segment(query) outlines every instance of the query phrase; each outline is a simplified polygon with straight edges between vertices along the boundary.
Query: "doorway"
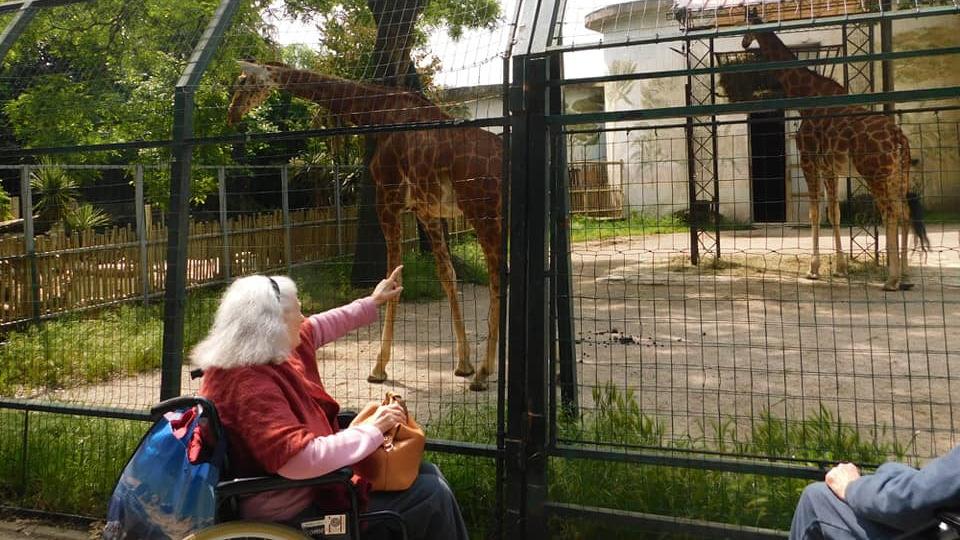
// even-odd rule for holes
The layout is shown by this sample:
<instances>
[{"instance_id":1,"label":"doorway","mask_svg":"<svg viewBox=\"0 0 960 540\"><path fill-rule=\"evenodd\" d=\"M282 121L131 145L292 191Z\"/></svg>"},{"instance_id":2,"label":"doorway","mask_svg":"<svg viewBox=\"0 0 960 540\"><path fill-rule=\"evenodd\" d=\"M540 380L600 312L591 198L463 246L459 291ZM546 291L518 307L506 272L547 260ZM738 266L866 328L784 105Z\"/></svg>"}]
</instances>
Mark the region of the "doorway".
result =
<instances>
[{"instance_id":1,"label":"doorway","mask_svg":"<svg viewBox=\"0 0 960 540\"><path fill-rule=\"evenodd\" d=\"M784 110L749 113L748 122L751 158L751 194L753 222L784 222L786 218L786 147Z\"/></svg>"}]
</instances>

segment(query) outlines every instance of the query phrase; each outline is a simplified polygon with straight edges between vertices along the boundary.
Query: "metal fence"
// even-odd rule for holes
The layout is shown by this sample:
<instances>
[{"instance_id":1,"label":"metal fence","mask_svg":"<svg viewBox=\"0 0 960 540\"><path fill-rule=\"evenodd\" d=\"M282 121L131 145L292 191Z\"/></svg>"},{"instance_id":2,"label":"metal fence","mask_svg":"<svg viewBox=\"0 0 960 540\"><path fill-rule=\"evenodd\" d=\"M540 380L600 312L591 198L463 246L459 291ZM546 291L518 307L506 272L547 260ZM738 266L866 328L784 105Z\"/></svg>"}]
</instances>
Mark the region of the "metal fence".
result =
<instances>
[{"instance_id":1,"label":"metal fence","mask_svg":"<svg viewBox=\"0 0 960 540\"><path fill-rule=\"evenodd\" d=\"M386 50L415 35L412 28L395 33L406 10L388 3L372 3L392 37L369 45L358 37L333 69L360 88L368 85L389 102L399 92L398 69L422 70L423 88L410 90L425 113L389 106L375 109L373 121L320 113L331 103L295 97L297 88L281 88L237 123L227 117L242 72L237 60L279 61L317 73L325 72L324 58L287 40L321 39L296 21L296 2L286 6L290 16L277 23L275 7L238 0L176 4L162 0L140 3L91 0L70 2L9 2L0 6L7 27L0 40L4 80L0 118L0 303L4 314L0 328L0 487L5 505L97 516L103 513L113 481L143 430L148 408L160 399L199 389L188 373L187 352L208 331L222 286L237 276L253 273L287 273L297 281L305 312L319 312L367 293L385 273L387 258L381 223L396 218L396 242L406 267L404 283L407 299L396 309L393 360L386 384L367 383L381 338L382 323L357 331L320 351L322 377L344 407L357 408L391 388L404 394L418 420L431 430L433 458L452 480L482 471L493 482L497 449L497 376L485 392L467 392L470 382L453 375L458 345L479 366L485 356L491 300L486 284L499 278L499 269L490 277L484 249L475 238L491 229L484 203L499 203L500 181L464 212L474 194L439 200L430 228L422 227L402 199L382 201L370 172L376 145L405 132L469 135L456 148L469 153L478 133L497 143L482 150L501 152L503 120L503 66L513 14L494 11L478 19L454 2L430 24L458 26L469 34L469 55L434 64L411 63L411 52ZM448 249L458 278L454 291L465 336L458 342L441 277L436 278L432 254ZM491 485L464 508L474 531L495 530L495 489ZM361 37L379 30L361 2L340 13ZM435 108L423 96L449 85L467 87ZM488 82L464 71L493 67ZM400 209L386 217L382 208L396 201Z\"/></svg>"},{"instance_id":2,"label":"metal fence","mask_svg":"<svg viewBox=\"0 0 960 540\"><path fill-rule=\"evenodd\" d=\"M36 1L0 5L10 17L0 47L10 81L0 119L0 158L12 172L2 183L24 208L22 235L0 242L0 256L5 323L0 358L0 481L20 505L94 514L100 508L73 501L61 462L87 464L86 440L108 448L96 471L111 479L130 449L126 441L155 400L198 390L187 374L186 353L205 333L217 304L217 285L244 273L281 271L297 279L305 311L323 310L359 295L405 252L405 300L378 326L365 328L319 350L320 372L333 396L354 408L390 389L402 391L432 438L428 446L453 482L474 529L493 537L633 537L639 533L726 537L782 537L801 488L836 460L853 460L869 468L894 457L917 465L957 443L954 392L960 180L960 87L948 75L960 52L952 38L960 12L957 4L767 3L754 15L745 4L518 2L510 13L476 22L461 7L424 13L421 2L357 4L320 18L295 1L286 6L314 25L337 24L376 39L355 40L336 32L307 37L324 45L321 55L265 21L260 4L229 0L164 12L162 3ZM880 117L893 119L910 146L910 187L927 209L928 252L908 250L912 290L883 291L887 242L867 176L852 162L838 172L838 199L810 223L816 200L803 170L802 122ZM779 77L785 71L832 80L842 91L794 95ZM37 172L59 169L77 176L67 206L39 202L54 191ZM752 32L774 32L792 57L770 58L742 46ZM73 59L65 43L100 24L117 29ZM367 381L384 336L393 338L386 383ZM417 18L436 26L476 23L457 39L412 31ZM110 211L111 227L72 216L85 200ZM468 358L476 368L492 360L489 380L457 378L454 367ZM435 256L456 269L456 283L428 277ZM91 496L104 499L110 483L98 480ZM407 206L419 211L420 231L410 215L397 222Z\"/></svg>"},{"instance_id":3,"label":"metal fence","mask_svg":"<svg viewBox=\"0 0 960 540\"><path fill-rule=\"evenodd\" d=\"M852 460L868 469L891 458L919 465L957 444L954 339L956 229L955 188L958 184L957 89L955 82L917 68L924 63L956 62L954 42L919 43L918 32L940 33L958 21L956 6L913 3L906 9L858 4L634 3L602 7L566 5L530 56L515 58L515 82L526 90L513 142L512 289L511 317L520 331L509 335L509 401L532 404L508 419L507 441L515 439L525 462L508 461L508 505L520 503L530 537L546 522L552 535L573 536L600 528L610 535L641 531L708 537L780 537L789 523L799 490L837 461ZM895 169L922 201L931 247L926 254L909 243L910 290L882 291L888 246L867 168L849 161L838 167L836 214L822 183L817 197L801 167L807 158L833 159L824 147L804 155L801 123L859 126L844 135L855 141L864 125L850 118L881 118L892 118L909 143L911 163ZM623 161L623 214L639 217L618 229L602 222L571 226L569 205L575 194L556 166L592 133L603 138L606 159ZM565 112L558 91L602 84L606 104L603 112ZM576 59L601 58L609 68L608 74L569 76ZM747 33L774 35L785 47L767 55ZM805 77L833 87L789 87ZM578 476L590 476L604 488L592 488ZM811 270L816 243L820 253L819 268ZM825 206L811 226L811 209Z\"/></svg>"}]
</instances>

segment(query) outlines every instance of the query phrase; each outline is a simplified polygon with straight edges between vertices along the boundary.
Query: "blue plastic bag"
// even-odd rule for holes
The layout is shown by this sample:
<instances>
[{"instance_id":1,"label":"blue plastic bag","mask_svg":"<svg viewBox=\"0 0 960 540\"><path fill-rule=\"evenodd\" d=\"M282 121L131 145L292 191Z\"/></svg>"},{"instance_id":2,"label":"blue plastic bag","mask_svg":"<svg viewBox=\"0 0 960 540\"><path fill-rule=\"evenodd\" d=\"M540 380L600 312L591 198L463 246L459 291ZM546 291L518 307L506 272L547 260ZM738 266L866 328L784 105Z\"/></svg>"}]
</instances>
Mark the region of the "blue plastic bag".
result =
<instances>
[{"instance_id":1,"label":"blue plastic bag","mask_svg":"<svg viewBox=\"0 0 960 540\"><path fill-rule=\"evenodd\" d=\"M214 524L216 511L215 488L219 480L225 449L225 440L210 440L207 430L203 430L204 458L198 458L198 446L201 437L194 436L201 424L201 412L199 406L166 414L151 428L126 466L114 490L108 509L106 526L103 533L104 540L138 539L151 540L180 539L203 528ZM191 463L190 450L196 463Z\"/></svg>"}]
</instances>

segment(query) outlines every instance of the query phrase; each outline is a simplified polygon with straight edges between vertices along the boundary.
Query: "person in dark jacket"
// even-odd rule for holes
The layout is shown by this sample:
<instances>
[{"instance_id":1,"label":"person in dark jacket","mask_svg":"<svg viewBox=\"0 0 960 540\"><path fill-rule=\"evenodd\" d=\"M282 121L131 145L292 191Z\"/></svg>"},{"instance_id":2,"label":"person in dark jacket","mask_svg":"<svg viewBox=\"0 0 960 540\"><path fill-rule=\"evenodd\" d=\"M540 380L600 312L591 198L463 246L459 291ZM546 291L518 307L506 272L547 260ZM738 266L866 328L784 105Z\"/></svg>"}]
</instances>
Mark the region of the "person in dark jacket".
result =
<instances>
[{"instance_id":1,"label":"person in dark jacket","mask_svg":"<svg viewBox=\"0 0 960 540\"><path fill-rule=\"evenodd\" d=\"M919 470L899 463L890 462L879 467L874 474L862 475L857 467L850 463L841 463L826 474L825 482L813 483L804 490L793 518L790 533L790 540L813 539L889 539L933 521L938 510L960 508L960 445L945 455L935 459Z\"/></svg>"}]
</instances>

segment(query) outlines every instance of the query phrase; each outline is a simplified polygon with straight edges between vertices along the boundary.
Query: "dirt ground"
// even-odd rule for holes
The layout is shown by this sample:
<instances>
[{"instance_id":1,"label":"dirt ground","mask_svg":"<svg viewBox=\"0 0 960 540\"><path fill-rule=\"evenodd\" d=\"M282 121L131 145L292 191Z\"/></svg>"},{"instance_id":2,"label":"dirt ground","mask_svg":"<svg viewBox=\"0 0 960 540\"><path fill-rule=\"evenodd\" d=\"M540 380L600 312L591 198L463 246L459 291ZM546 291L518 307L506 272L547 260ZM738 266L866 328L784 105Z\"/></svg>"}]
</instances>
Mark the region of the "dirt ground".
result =
<instances>
[{"instance_id":1,"label":"dirt ground","mask_svg":"<svg viewBox=\"0 0 960 540\"><path fill-rule=\"evenodd\" d=\"M574 344L581 404L590 408L592 388L609 384L633 392L646 413L661 418L671 438L710 438L723 423L744 433L762 413L797 421L823 407L868 435L874 429L885 439L907 444L910 455L925 457L944 452L960 440L960 409L955 415L952 397L960 386L960 362L955 352L960 342L960 227L937 225L930 230L933 249L922 263L920 253L912 256L914 290L898 292L881 291L881 277L870 265L855 262L848 277L830 277L832 258L825 255L820 281L805 280L810 250L809 229L782 227L723 232L721 263L708 260L696 268L688 264L689 234L673 234L577 243L572 251ZM446 302L401 303L388 381L384 386L365 382L378 350L379 325L361 329L319 350L318 361L329 391L347 407L356 407L390 389L403 393L421 421L436 419L446 405L482 406L496 404L495 383L488 392L471 392L466 381L453 375L455 345ZM159 374L146 375L35 396L39 399L118 407L146 407L158 400ZM464 316L475 362L485 345L487 288L468 285L461 288ZM833 243L826 228L819 244L828 253ZM184 393L197 390L184 372Z\"/></svg>"}]
</instances>

